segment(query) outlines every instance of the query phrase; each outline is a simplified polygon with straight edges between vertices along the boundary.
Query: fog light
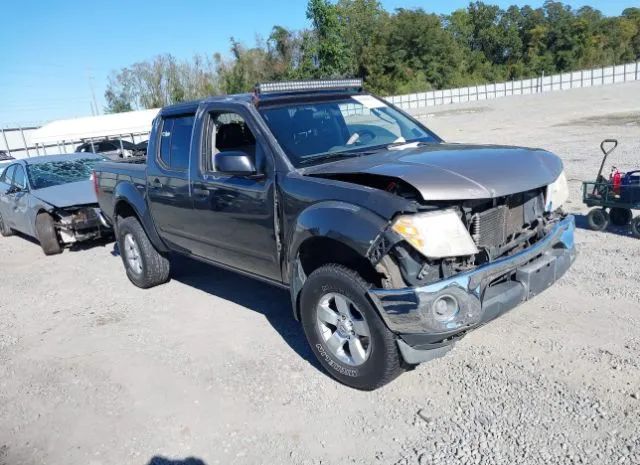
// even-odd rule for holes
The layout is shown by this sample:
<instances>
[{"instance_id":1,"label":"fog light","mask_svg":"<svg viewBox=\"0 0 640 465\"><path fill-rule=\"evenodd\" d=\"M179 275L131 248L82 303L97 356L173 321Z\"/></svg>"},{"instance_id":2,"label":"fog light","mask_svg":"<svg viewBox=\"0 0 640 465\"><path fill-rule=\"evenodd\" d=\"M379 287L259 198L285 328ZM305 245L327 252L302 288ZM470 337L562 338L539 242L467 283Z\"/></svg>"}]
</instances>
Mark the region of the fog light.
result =
<instances>
[{"instance_id":1,"label":"fog light","mask_svg":"<svg viewBox=\"0 0 640 465\"><path fill-rule=\"evenodd\" d=\"M458 302L456 298L450 295L442 295L434 301L432 305L432 309L433 315L435 320L439 322L446 322L451 320L456 317L459 312L460 308Z\"/></svg>"},{"instance_id":2,"label":"fog light","mask_svg":"<svg viewBox=\"0 0 640 465\"><path fill-rule=\"evenodd\" d=\"M418 291L419 301L419 307L425 331L436 333L450 332L465 327L470 327L480 322L482 314L482 310L480 300L473 294L462 288L455 285L451 285L441 290L434 292L422 292Z\"/></svg>"}]
</instances>

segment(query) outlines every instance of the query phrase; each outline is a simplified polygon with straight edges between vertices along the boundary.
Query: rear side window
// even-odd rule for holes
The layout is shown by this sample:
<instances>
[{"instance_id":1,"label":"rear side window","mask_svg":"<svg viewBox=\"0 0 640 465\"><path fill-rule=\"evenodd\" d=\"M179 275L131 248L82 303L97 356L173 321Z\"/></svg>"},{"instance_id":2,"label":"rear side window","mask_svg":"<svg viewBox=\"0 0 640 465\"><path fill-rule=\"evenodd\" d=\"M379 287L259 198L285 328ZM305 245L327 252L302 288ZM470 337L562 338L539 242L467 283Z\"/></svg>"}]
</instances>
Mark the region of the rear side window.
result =
<instances>
[{"instance_id":1,"label":"rear side window","mask_svg":"<svg viewBox=\"0 0 640 465\"><path fill-rule=\"evenodd\" d=\"M189 164L189 157L191 137L194 123L194 115L185 115L187 116L168 117L163 120L161 135L159 158L166 167L176 170L186 170Z\"/></svg>"},{"instance_id":2,"label":"rear side window","mask_svg":"<svg viewBox=\"0 0 640 465\"><path fill-rule=\"evenodd\" d=\"M6 184L7 184L11 185L14 172L17 165L10 165L4 172L0 181Z\"/></svg>"},{"instance_id":3,"label":"rear side window","mask_svg":"<svg viewBox=\"0 0 640 465\"><path fill-rule=\"evenodd\" d=\"M97 149L97 152L105 152L117 150L118 147L113 143L109 142L101 142Z\"/></svg>"}]
</instances>

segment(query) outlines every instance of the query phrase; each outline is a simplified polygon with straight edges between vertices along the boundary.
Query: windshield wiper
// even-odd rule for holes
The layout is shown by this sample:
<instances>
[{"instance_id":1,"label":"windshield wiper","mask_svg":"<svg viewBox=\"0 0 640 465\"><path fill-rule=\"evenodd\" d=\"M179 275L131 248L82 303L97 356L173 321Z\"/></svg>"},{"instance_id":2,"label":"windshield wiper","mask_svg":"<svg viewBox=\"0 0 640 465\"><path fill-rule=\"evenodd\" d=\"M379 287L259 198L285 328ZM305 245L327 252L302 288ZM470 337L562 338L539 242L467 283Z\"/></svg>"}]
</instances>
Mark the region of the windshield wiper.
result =
<instances>
[{"instance_id":1,"label":"windshield wiper","mask_svg":"<svg viewBox=\"0 0 640 465\"><path fill-rule=\"evenodd\" d=\"M306 158L298 162L301 165L303 165L315 162L326 161L334 159L347 158L353 158L374 153L376 152L372 150L364 150L360 151L342 151L330 152L323 154Z\"/></svg>"},{"instance_id":2,"label":"windshield wiper","mask_svg":"<svg viewBox=\"0 0 640 465\"><path fill-rule=\"evenodd\" d=\"M417 141L413 140L415 141L394 142L386 146L388 150L404 148L406 145L406 148L412 148L417 147L428 144L431 142L423 141Z\"/></svg>"}]
</instances>

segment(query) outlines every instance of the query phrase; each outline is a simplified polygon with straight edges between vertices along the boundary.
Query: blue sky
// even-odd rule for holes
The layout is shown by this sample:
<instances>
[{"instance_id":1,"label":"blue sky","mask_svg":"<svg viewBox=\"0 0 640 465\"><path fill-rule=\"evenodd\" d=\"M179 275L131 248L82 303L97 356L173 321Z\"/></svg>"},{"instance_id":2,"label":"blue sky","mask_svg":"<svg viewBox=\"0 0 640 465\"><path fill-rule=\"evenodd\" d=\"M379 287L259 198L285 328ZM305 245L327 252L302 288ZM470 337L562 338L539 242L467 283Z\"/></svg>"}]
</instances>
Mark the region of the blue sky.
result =
<instances>
[{"instance_id":1,"label":"blue sky","mask_svg":"<svg viewBox=\"0 0 640 465\"><path fill-rule=\"evenodd\" d=\"M161 53L170 53L179 58L188 58L195 54L227 53L231 35L248 44L254 43L256 35L266 37L275 23L295 30L308 26L305 16L306 0L273 1L247 0L218 1L210 0L158 0L151 2L135 0L39 0L9 1L2 4L3 23L0 29L0 43L2 47L0 66L0 126L41 122L61 118L90 115L91 92L89 83L91 75L100 110L104 104L103 96L109 72ZM469 4L464 0L381 0L386 9L421 7L430 12L446 13ZM564 1L575 8L587 4L598 8L608 15L618 15L624 8L638 4L632 0L581 1ZM512 4L540 6L544 0L520 1L484 0L504 7Z\"/></svg>"}]
</instances>

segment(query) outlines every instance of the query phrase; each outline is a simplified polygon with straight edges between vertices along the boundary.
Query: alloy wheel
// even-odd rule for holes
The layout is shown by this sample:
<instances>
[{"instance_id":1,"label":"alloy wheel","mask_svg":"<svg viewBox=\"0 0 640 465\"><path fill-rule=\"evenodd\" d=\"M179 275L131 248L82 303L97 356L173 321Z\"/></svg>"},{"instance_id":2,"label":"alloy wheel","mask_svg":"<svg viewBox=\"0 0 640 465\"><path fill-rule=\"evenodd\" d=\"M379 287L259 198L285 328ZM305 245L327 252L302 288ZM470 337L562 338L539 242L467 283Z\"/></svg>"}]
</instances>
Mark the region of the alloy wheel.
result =
<instances>
[{"instance_id":1,"label":"alloy wheel","mask_svg":"<svg viewBox=\"0 0 640 465\"><path fill-rule=\"evenodd\" d=\"M316 321L319 332L327 348L335 358L346 364L352 366L362 365L367 359L371 352L371 339L370 330L363 313L358 308L350 299L340 293L329 293L322 296L317 305L316 312Z\"/></svg>"},{"instance_id":2,"label":"alloy wheel","mask_svg":"<svg viewBox=\"0 0 640 465\"><path fill-rule=\"evenodd\" d=\"M132 234L126 234L124 240L124 252L129 268L135 273L139 275L143 272L143 267L140 250L136 240L135 239Z\"/></svg>"}]
</instances>

